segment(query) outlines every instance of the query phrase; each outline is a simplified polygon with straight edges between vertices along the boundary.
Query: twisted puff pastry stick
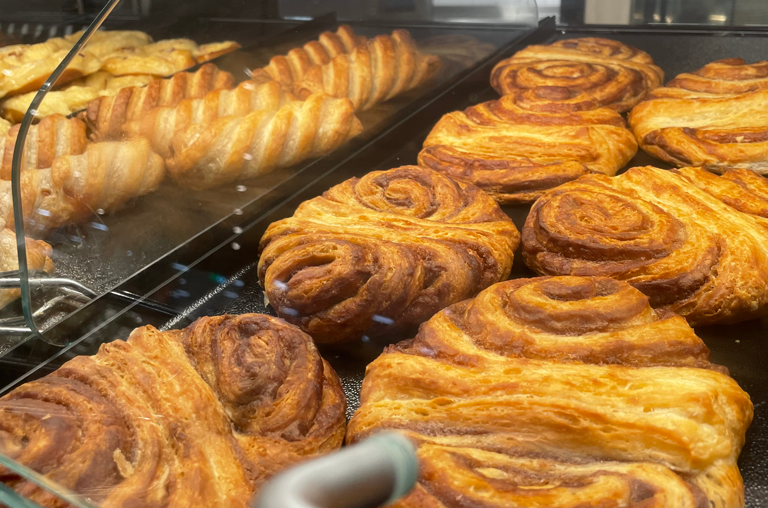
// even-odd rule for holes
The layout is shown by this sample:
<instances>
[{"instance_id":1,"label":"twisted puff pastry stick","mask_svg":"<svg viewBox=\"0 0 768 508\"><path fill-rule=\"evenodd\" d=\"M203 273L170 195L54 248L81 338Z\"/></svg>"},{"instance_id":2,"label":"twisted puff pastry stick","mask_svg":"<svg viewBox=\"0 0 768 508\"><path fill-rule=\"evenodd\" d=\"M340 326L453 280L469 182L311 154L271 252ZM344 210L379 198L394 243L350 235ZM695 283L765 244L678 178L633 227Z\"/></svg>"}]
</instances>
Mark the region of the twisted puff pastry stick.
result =
<instances>
[{"instance_id":1,"label":"twisted puff pastry stick","mask_svg":"<svg viewBox=\"0 0 768 508\"><path fill-rule=\"evenodd\" d=\"M79 115L90 127L94 140L102 140L118 138L122 135L122 126L128 122L140 119L154 108L163 106L174 107L186 98L201 98L212 90L233 88L235 85L234 78L230 73L219 70L214 64L204 64L198 71L178 73L167 79L154 79L144 87L131 87L123 88L115 96L101 97L89 103L87 110Z\"/></svg>"},{"instance_id":2,"label":"twisted puff pastry stick","mask_svg":"<svg viewBox=\"0 0 768 508\"><path fill-rule=\"evenodd\" d=\"M26 140L22 170L39 169L49 168L56 157L68 155L76 155L84 152L87 144L86 125L78 119L65 117L57 114L44 117L39 123L30 127ZM0 142L0 180L11 180L12 164L13 156L20 126L15 124Z\"/></svg>"},{"instance_id":3,"label":"twisted puff pastry stick","mask_svg":"<svg viewBox=\"0 0 768 508\"><path fill-rule=\"evenodd\" d=\"M26 238L25 241L27 252L27 259L28 269L33 271L38 270L53 273L54 266L51 257L52 253L52 249L50 245L43 241ZM5 272L18 270L18 257L16 241L16 236L13 230L8 228L2 220L0 220L0 272ZM20 289L0 289L0 307L1 309L20 296Z\"/></svg>"},{"instance_id":4,"label":"twisted puff pastry stick","mask_svg":"<svg viewBox=\"0 0 768 508\"><path fill-rule=\"evenodd\" d=\"M148 142L143 139L121 142L108 142L89 144L84 154L59 157L53 161L51 168L22 172L21 188L23 213L31 235L43 235L52 229L71 223L77 223L97 213L110 213L116 211L131 199L156 190L165 176L165 167L162 159L151 151ZM10 181L0 181L0 215L11 228L14 223Z\"/></svg>"},{"instance_id":5,"label":"twisted puff pastry stick","mask_svg":"<svg viewBox=\"0 0 768 508\"><path fill-rule=\"evenodd\" d=\"M472 296L482 289L509 276L519 236L514 225L493 200L475 186L458 183L434 171L414 166L370 173L361 179L354 178L332 188L321 196L303 203L293 217L271 224L261 241L258 274L269 300L281 317L299 326L319 342L336 342L354 340L364 334L370 336L391 333L415 326L446 306Z\"/></svg>"},{"instance_id":6,"label":"twisted puff pastry stick","mask_svg":"<svg viewBox=\"0 0 768 508\"><path fill-rule=\"evenodd\" d=\"M211 91L202 98L184 100L174 107L159 107L152 110L141 118L125 124L122 129L130 137L142 136L149 140L154 151L166 159L173 156L172 144L174 136L192 125L209 125L217 119L226 116L239 116L243 117L252 112L258 110L274 112L296 97L287 91L276 81L252 80L241 83L234 89L221 89Z\"/></svg>"},{"instance_id":7,"label":"twisted puff pastry stick","mask_svg":"<svg viewBox=\"0 0 768 508\"><path fill-rule=\"evenodd\" d=\"M522 233L523 255L527 264L539 274L604 275L626 281L649 296L652 305L669 309L682 315L693 325L736 322L764 315L768 312L768 221L739 211L694 185L687 176L651 167L640 167L613 178L600 175L589 175L548 192L533 205Z\"/></svg>"},{"instance_id":8,"label":"twisted puff pastry stick","mask_svg":"<svg viewBox=\"0 0 768 508\"><path fill-rule=\"evenodd\" d=\"M150 326L135 330L126 342L119 340L101 346L97 355L76 357L48 376L20 386L0 399L0 452L104 507L147 506L182 508L191 506L245 508L261 483L280 470L303 460L333 451L341 445L345 424L345 400L337 374L320 356L308 335L282 321L262 314L201 318L186 329L161 332ZM0 475L19 493L47 508L62 506L52 495L0 467Z\"/></svg>"},{"instance_id":9,"label":"twisted puff pastry stick","mask_svg":"<svg viewBox=\"0 0 768 508\"><path fill-rule=\"evenodd\" d=\"M599 107L598 102L588 94L578 93L563 87L539 87L532 90L515 92L496 101L491 101L443 116L428 135L418 159L420 165L444 172L453 178L474 183L501 203L506 204L533 202L547 190L592 172L614 175L636 154L637 145L621 116L608 108Z\"/></svg>"},{"instance_id":10,"label":"twisted puff pastry stick","mask_svg":"<svg viewBox=\"0 0 768 508\"><path fill-rule=\"evenodd\" d=\"M296 93L301 97L314 93L324 93L338 97L348 97L353 103L357 111L363 111L421 84L433 77L440 68L440 58L434 55L424 55L419 51L407 30L394 30L391 35L380 35L356 47L348 53L337 56L328 63L307 69L303 79L294 85Z\"/></svg>"},{"instance_id":11,"label":"twisted puff pastry stick","mask_svg":"<svg viewBox=\"0 0 768 508\"><path fill-rule=\"evenodd\" d=\"M173 157L167 161L169 173L179 185L193 189L205 189L237 180L249 179L282 167L288 167L305 159L322 155L333 150L362 131L362 124L354 114L354 109L349 99L338 99L323 95L312 95L302 102L297 101L289 102L277 110L257 110L243 117L230 116L221 118L209 125L194 125L173 137Z\"/></svg>"},{"instance_id":12,"label":"twisted puff pastry stick","mask_svg":"<svg viewBox=\"0 0 768 508\"><path fill-rule=\"evenodd\" d=\"M719 174L731 167L747 168L768 175L768 74L768 61L749 65L741 59L728 59L709 63L693 74L686 73L679 75L665 87L657 89L633 109L629 116L629 123L642 148L652 155L677 166L703 166Z\"/></svg>"},{"instance_id":13,"label":"twisted puff pastry stick","mask_svg":"<svg viewBox=\"0 0 768 508\"><path fill-rule=\"evenodd\" d=\"M625 283L606 278L556 277L514 280L494 285L473 299L449 307L422 325L416 338L390 347L368 367L361 391L361 406L348 425L347 442L352 443L384 428L406 432L417 444L421 465L419 482L412 493L393 505L397 508L438 508L537 506L572 508L587 506L618 506L638 508L743 508L743 484L736 462L754 412L749 397L720 367L708 363L709 351L682 318L666 311L654 311L645 296Z\"/></svg>"},{"instance_id":14,"label":"twisted puff pastry stick","mask_svg":"<svg viewBox=\"0 0 768 508\"><path fill-rule=\"evenodd\" d=\"M302 80L307 70L316 65L323 65L329 62L338 55L350 53L356 46L366 43L366 38L355 34L352 28L347 25L341 25L336 32L323 32L316 41L312 41L299 48L295 48L289 51L285 56L279 55L271 58L270 62L267 66L260 69L255 69L251 75L255 78L267 78L277 81L288 89L293 89L294 84Z\"/></svg>"},{"instance_id":15,"label":"twisted puff pastry stick","mask_svg":"<svg viewBox=\"0 0 768 508\"><path fill-rule=\"evenodd\" d=\"M540 86L557 86L590 95L603 107L608 107L619 112L627 111L635 105L651 90L661 85L663 80L663 71L655 65L647 54L635 48L610 40L594 38L559 41L550 45L531 45L497 64L492 71L491 84L499 94L504 95L517 91L533 89Z\"/></svg>"}]
</instances>

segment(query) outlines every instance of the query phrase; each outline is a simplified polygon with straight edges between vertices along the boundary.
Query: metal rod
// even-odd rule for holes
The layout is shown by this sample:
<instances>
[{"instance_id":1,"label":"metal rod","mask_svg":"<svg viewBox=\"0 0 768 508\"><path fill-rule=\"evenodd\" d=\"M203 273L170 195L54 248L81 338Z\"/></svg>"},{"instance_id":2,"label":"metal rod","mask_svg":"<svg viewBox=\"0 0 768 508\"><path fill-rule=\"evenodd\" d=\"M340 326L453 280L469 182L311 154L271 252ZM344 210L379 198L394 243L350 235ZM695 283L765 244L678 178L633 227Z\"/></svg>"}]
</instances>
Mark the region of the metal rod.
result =
<instances>
[{"instance_id":1,"label":"metal rod","mask_svg":"<svg viewBox=\"0 0 768 508\"><path fill-rule=\"evenodd\" d=\"M23 314L30 328L35 334L40 335L33 318L31 311L30 287L28 281L28 269L25 239L25 228L21 197L20 178L26 140L29 129L40 105L48 92L78 53L121 0L110 0L41 87L33 99L22 120L15 145L12 163L12 195L19 269L21 276L20 284Z\"/></svg>"}]
</instances>

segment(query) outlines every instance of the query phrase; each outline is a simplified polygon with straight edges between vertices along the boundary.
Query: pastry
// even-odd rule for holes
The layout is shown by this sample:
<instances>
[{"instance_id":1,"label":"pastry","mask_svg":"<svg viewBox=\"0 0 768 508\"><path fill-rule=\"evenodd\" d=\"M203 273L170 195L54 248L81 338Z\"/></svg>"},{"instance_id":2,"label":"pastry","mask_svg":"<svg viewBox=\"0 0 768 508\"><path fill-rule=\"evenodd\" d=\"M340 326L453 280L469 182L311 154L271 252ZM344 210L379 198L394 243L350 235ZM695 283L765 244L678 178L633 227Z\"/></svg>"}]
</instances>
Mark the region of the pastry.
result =
<instances>
[{"instance_id":1,"label":"pastry","mask_svg":"<svg viewBox=\"0 0 768 508\"><path fill-rule=\"evenodd\" d=\"M743 59L735 58L710 63L692 74L686 73L679 75L665 87L655 90L628 115L629 123L641 147L650 154L677 166L701 166L720 174L731 167L747 168L768 175L768 114L765 109L768 104L768 62L763 61L755 64L746 64Z\"/></svg>"},{"instance_id":2,"label":"pastry","mask_svg":"<svg viewBox=\"0 0 768 508\"><path fill-rule=\"evenodd\" d=\"M11 127L11 124L7 120L0 118L0 139L4 138L8 133ZM0 141L1 144L3 142L1 141Z\"/></svg>"},{"instance_id":3,"label":"pastry","mask_svg":"<svg viewBox=\"0 0 768 508\"><path fill-rule=\"evenodd\" d=\"M245 116L230 116L222 117L207 125L196 124L176 134L173 139L173 157L167 160L168 172L180 186L197 190L210 188L238 180L244 180L268 173L278 168L287 167L309 158L316 157L329 153L362 131L362 125L354 113L354 109L349 99L338 99L323 95L312 95L304 101L291 101L276 110L257 110Z\"/></svg>"},{"instance_id":4,"label":"pastry","mask_svg":"<svg viewBox=\"0 0 768 508\"><path fill-rule=\"evenodd\" d=\"M341 446L345 424L345 400L337 374L321 357L308 336L279 319L259 314L201 318L186 329L161 332L150 325L133 331L127 341L118 340L101 345L96 355L75 357L49 375L19 386L0 399L0 452L102 507L147 506L182 508L190 506L246 508L252 496L269 477L295 463L333 451ZM63 506L53 495L0 466L0 477L6 485L44 508Z\"/></svg>"},{"instance_id":5,"label":"pastry","mask_svg":"<svg viewBox=\"0 0 768 508\"><path fill-rule=\"evenodd\" d=\"M410 90L432 78L440 67L440 58L434 55L421 54L407 30L394 30L391 35L380 35L357 46L348 53L338 55L326 64L314 66L306 70L303 79L294 84L296 93L302 98L313 93L324 93L337 97L348 97L353 103L357 111L363 111L404 92Z\"/></svg>"},{"instance_id":6,"label":"pastry","mask_svg":"<svg viewBox=\"0 0 768 508\"><path fill-rule=\"evenodd\" d=\"M205 64L195 72L179 73L167 79L157 79L152 81L145 87L131 87L121 89L116 95L109 97L102 97L91 102L86 111L79 116L90 126L94 139L112 139L122 136L122 126L126 123L141 118L154 108L163 106L175 108L184 98L199 98L216 89L228 89L234 87L234 78L229 72L220 71L214 64Z\"/></svg>"},{"instance_id":7,"label":"pastry","mask_svg":"<svg viewBox=\"0 0 768 508\"><path fill-rule=\"evenodd\" d=\"M241 45L233 41L224 41L222 42L217 42L204 44L200 45L193 51L193 55L198 63L202 63L207 62L225 54L240 48Z\"/></svg>"},{"instance_id":8,"label":"pastry","mask_svg":"<svg viewBox=\"0 0 768 508\"><path fill-rule=\"evenodd\" d=\"M57 114L68 116L86 108L89 103L99 97L115 95L122 88L133 86L144 86L154 78L149 75L114 77L104 71L96 73L73 81L60 90L48 92L37 111L37 118ZM3 117L15 123L20 123L37 92L36 91L6 98L0 102L0 109Z\"/></svg>"},{"instance_id":9,"label":"pastry","mask_svg":"<svg viewBox=\"0 0 768 508\"><path fill-rule=\"evenodd\" d=\"M608 108L601 107L589 94L579 94L567 88L550 86L515 92L504 97L443 116L428 135L418 159L420 165L444 172L453 178L475 184L503 204L531 203L550 189L588 173L616 174L636 153L637 145L620 114Z\"/></svg>"},{"instance_id":10,"label":"pastry","mask_svg":"<svg viewBox=\"0 0 768 508\"><path fill-rule=\"evenodd\" d=\"M49 274L53 272L54 266L51 258L52 252L51 246L43 241L26 238L27 262L29 271L43 271ZM18 270L18 261L17 242L15 233L0 220L0 272L10 272ZM4 307L20 296L20 289L2 288L0 292L0 308ZM0 430L0 442L2 442L2 430Z\"/></svg>"},{"instance_id":11,"label":"pastry","mask_svg":"<svg viewBox=\"0 0 768 508\"><path fill-rule=\"evenodd\" d=\"M279 55L271 58L268 65L260 69L255 69L252 74L254 78L262 78L267 77L277 81L292 91L294 84L301 81L308 69L315 65L323 65L329 63L337 55L350 53L356 46L368 42L365 37L356 35L351 27L342 24L335 32L322 32L317 41L311 41L300 48L294 48L285 55Z\"/></svg>"},{"instance_id":12,"label":"pastry","mask_svg":"<svg viewBox=\"0 0 768 508\"><path fill-rule=\"evenodd\" d=\"M700 168L689 167L672 170L684 177L687 181L739 211L750 214L758 218L768 219L768 179L757 174L751 170L740 168L729 169L721 176L715 175ZM768 227L768 221L764 222Z\"/></svg>"},{"instance_id":13,"label":"pastry","mask_svg":"<svg viewBox=\"0 0 768 508\"><path fill-rule=\"evenodd\" d=\"M38 124L30 126L26 139L22 170L49 168L55 158L64 155L76 155L84 152L87 144L86 127L83 122L75 118L66 118L61 115L52 115L43 118ZM11 180L13 156L20 126L16 125L11 128L6 136L0 140L0 180Z\"/></svg>"},{"instance_id":14,"label":"pastry","mask_svg":"<svg viewBox=\"0 0 768 508\"><path fill-rule=\"evenodd\" d=\"M481 292L476 299L450 306L422 325L416 338L390 347L367 368L361 391L361 406L348 425L347 443L353 443L385 428L404 432L417 446L421 472L418 483L410 494L393 504L393 508L441 508L535 506L559 508L582 506L709 508L743 508L743 484L736 462L754 412L749 397L722 367L708 363L708 349L681 318L666 310L652 310L646 297L626 283L607 278L555 277L506 281Z\"/></svg>"},{"instance_id":15,"label":"pastry","mask_svg":"<svg viewBox=\"0 0 768 508\"><path fill-rule=\"evenodd\" d=\"M653 63L649 55L635 48L610 40L598 38L564 40L548 45L531 45L497 64L492 71L491 84L499 94L505 95L542 86L555 86L568 88L576 95L584 93L592 96L600 107L607 107L619 112L627 111L640 101L648 92L661 85L663 80L663 71Z\"/></svg>"},{"instance_id":16,"label":"pastry","mask_svg":"<svg viewBox=\"0 0 768 508\"><path fill-rule=\"evenodd\" d=\"M404 166L396 169L372 172L361 178L353 178L300 205L293 217L271 224L261 241L258 274L270 302L280 316L303 329L318 342L338 342L399 332L416 326L444 307L473 296L479 291L509 276L514 252L519 242L519 235L513 223L490 197L473 185L456 182L438 172L415 166Z\"/></svg>"},{"instance_id":17,"label":"pastry","mask_svg":"<svg viewBox=\"0 0 768 508\"><path fill-rule=\"evenodd\" d=\"M123 125L122 130L128 137L143 136L149 140L155 152L166 158L172 157L172 142L175 135L194 125L209 125L217 119L226 116L238 116L243 117L252 112L259 110L274 112L296 98L290 93L285 91L278 82L271 80L251 80L240 83L235 89L219 89L211 91L202 98L186 99L172 107L165 106L153 109L139 118Z\"/></svg>"},{"instance_id":18,"label":"pastry","mask_svg":"<svg viewBox=\"0 0 768 508\"><path fill-rule=\"evenodd\" d=\"M140 138L132 141L91 143L81 155L64 155L54 159L50 168L24 171L21 176L22 207L28 234L35 236L43 236L52 229L71 223L78 223L98 214L107 214L118 210L130 200L156 190L164 178L165 166L161 157L151 151L149 144L145 139ZM10 181L0 181L0 216L11 228L14 222Z\"/></svg>"},{"instance_id":19,"label":"pastry","mask_svg":"<svg viewBox=\"0 0 768 508\"><path fill-rule=\"evenodd\" d=\"M523 253L526 264L538 273L554 275L604 275L626 281L646 294L655 308L666 308L683 316L693 325L737 322L768 314L768 231L765 220L739 211L699 188L682 175L652 167L636 167L614 178L598 175L589 175L549 191L533 205L522 233Z\"/></svg>"}]
</instances>

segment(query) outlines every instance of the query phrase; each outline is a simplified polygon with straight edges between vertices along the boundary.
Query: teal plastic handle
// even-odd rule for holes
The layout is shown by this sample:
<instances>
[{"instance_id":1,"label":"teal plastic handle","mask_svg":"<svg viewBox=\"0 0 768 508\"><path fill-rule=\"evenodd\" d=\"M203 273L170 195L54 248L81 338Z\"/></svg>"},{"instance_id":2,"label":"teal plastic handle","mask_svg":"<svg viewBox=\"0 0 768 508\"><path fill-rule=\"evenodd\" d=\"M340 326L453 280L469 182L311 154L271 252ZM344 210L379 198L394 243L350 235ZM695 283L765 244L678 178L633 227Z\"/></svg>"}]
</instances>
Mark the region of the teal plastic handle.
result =
<instances>
[{"instance_id":1,"label":"teal plastic handle","mask_svg":"<svg viewBox=\"0 0 768 508\"><path fill-rule=\"evenodd\" d=\"M252 503L252 508L375 508L393 502L411 491L418 477L418 462L414 446L406 437L393 432L384 432L376 435L362 442L321 458L301 464L278 475L265 485Z\"/></svg>"}]
</instances>

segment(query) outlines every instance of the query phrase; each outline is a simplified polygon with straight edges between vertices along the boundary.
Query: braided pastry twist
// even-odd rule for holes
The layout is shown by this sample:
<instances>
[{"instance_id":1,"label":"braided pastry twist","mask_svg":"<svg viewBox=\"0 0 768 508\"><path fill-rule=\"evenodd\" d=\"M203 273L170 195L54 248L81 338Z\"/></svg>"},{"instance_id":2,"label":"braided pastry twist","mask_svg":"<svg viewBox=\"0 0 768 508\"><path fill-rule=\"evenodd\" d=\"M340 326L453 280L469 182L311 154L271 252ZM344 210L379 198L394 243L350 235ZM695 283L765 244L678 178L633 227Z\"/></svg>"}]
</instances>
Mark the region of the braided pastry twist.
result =
<instances>
[{"instance_id":1,"label":"braided pastry twist","mask_svg":"<svg viewBox=\"0 0 768 508\"><path fill-rule=\"evenodd\" d=\"M338 55L350 53L355 47L368 41L365 37L356 35L351 27L347 25L341 25L336 32L327 31L322 33L316 41L311 41L300 48L295 48L289 51L285 56L279 55L271 58L270 62L266 67L254 70L252 74L254 78L265 77L277 81L288 89L293 89L294 85L302 80L307 70L313 66L326 64Z\"/></svg>"},{"instance_id":2,"label":"braided pastry twist","mask_svg":"<svg viewBox=\"0 0 768 508\"><path fill-rule=\"evenodd\" d=\"M220 118L209 125L193 125L173 138L173 157L167 160L169 173L179 185L193 189L205 189L237 180L244 180L265 174L277 168L288 167L305 159L329 153L362 131L362 125L354 113L354 109L349 99L338 99L323 95L312 95L302 102L294 101L285 104L277 110L257 110L243 117L228 116Z\"/></svg>"},{"instance_id":3,"label":"braided pastry twist","mask_svg":"<svg viewBox=\"0 0 768 508\"><path fill-rule=\"evenodd\" d=\"M764 315L768 310L768 255L765 247L768 237L765 220L738 211L699 188L682 175L651 167L634 168L614 178L597 175L586 176L548 192L533 205L522 233L524 259L531 268L540 274L605 275L626 281L649 296L652 305L669 309L685 317L692 325L736 322Z\"/></svg>"},{"instance_id":4,"label":"braided pastry twist","mask_svg":"<svg viewBox=\"0 0 768 508\"><path fill-rule=\"evenodd\" d=\"M394 30L391 35L380 35L357 46L348 53L340 54L324 65L317 65L306 70L303 79L294 85L297 95L304 97L313 93L324 93L337 97L347 97L354 103L356 111L363 111L421 84L433 77L440 68L440 58L434 55L424 55L419 51L407 30Z\"/></svg>"},{"instance_id":5,"label":"braided pastry twist","mask_svg":"<svg viewBox=\"0 0 768 508\"><path fill-rule=\"evenodd\" d=\"M27 263L29 271L43 271L49 273L53 272L54 266L51 258L52 252L51 246L44 241L25 238L27 253ZM7 226L0 219L0 272L8 272L18 270L18 261L17 244L15 232ZM20 296L20 289L12 289L2 288L0 292L0 308L4 307ZM2 441L2 433L0 429L0 441Z\"/></svg>"},{"instance_id":6,"label":"braided pastry twist","mask_svg":"<svg viewBox=\"0 0 768 508\"><path fill-rule=\"evenodd\" d=\"M135 330L127 340L103 344L95 356L78 356L48 376L22 385L0 399L0 452L106 508L132 505L174 507L246 507L251 496L269 476L299 461L332 451L341 445L345 424L345 400L337 375L318 353L309 336L278 319L258 314L201 318L185 330L161 332L150 326ZM1 468L0 474L19 493L46 507L61 506L49 493Z\"/></svg>"},{"instance_id":7,"label":"braided pastry twist","mask_svg":"<svg viewBox=\"0 0 768 508\"><path fill-rule=\"evenodd\" d=\"M652 155L677 166L702 166L719 174L731 167L747 168L768 175L768 114L765 109L768 104L768 61L748 65L741 59L736 58L711 62L692 74L686 73L679 75L665 87L657 89L633 109L628 118L630 126L643 149Z\"/></svg>"},{"instance_id":8,"label":"braided pastry twist","mask_svg":"<svg viewBox=\"0 0 768 508\"><path fill-rule=\"evenodd\" d=\"M497 64L492 71L491 84L499 94L504 95L521 90L527 90L542 86L555 86L568 88L576 94L587 94L594 98L600 107L607 107L619 112L627 111L640 101L649 91L661 85L663 80L663 71L652 63L651 57L638 49L605 39L588 38L559 41L550 45L531 45Z\"/></svg>"},{"instance_id":9,"label":"braided pastry twist","mask_svg":"<svg viewBox=\"0 0 768 508\"><path fill-rule=\"evenodd\" d=\"M84 154L58 157L53 162L51 168L26 171L21 175L21 192L23 213L31 234L42 235L60 226L85 220L97 213L111 213L119 209L131 199L152 192L158 188L165 175L165 166L162 159L150 150L149 143L143 139L121 142L106 142L89 144ZM10 181L0 181L0 216L11 228L14 224L11 185Z\"/></svg>"},{"instance_id":10,"label":"braided pastry twist","mask_svg":"<svg viewBox=\"0 0 768 508\"><path fill-rule=\"evenodd\" d=\"M121 89L116 95L101 97L89 103L88 108L80 116L90 127L94 139L101 140L119 138L122 134L122 126L129 122L143 118L148 112L157 107L175 107L185 98L201 98L213 90L234 88L234 78L230 73L219 70L215 65L210 63L202 66L196 71L178 73L166 79L154 79L144 87L129 87Z\"/></svg>"},{"instance_id":11,"label":"braided pastry twist","mask_svg":"<svg viewBox=\"0 0 768 508\"><path fill-rule=\"evenodd\" d=\"M332 188L320 197L304 202L292 217L271 224L261 241L258 271L260 280L271 303L281 317L299 326L319 342L336 342L391 333L415 326L446 306L472 296L482 289L509 276L519 236L513 223L489 197L472 185L458 183L434 171L414 166L404 166L393 170L373 172L359 179L354 178Z\"/></svg>"},{"instance_id":12,"label":"braided pastry twist","mask_svg":"<svg viewBox=\"0 0 768 508\"><path fill-rule=\"evenodd\" d=\"M75 118L67 118L58 114L44 117L38 124L30 126L26 139L22 170L39 169L49 168L56 157L81 154L85 151L87 143L86 126L83 122ZM13 156L20 126L15 124L0 143L0 180L11 180Z\"/></svg>"},{"instance_id":13,"label":"braided pastry twist","mask_svg":"<svg viewBox=\"0 0 768 508\"><path fill-rule=\"evenodd\" d=\"M547 190L591 172L613 175L633 157L637 150L636 142L619 114L607 108L601 108L595 99L586 94L575 95L571 90L561 87L540 87L530 90L522 91L443 116L428 135L418 159L419 164L445 173L455 179L474 183L499 202L505 204L533 202Z\"/></svg>"},{"instance_id":14,"label":"braided pastry twist","mask_svg":"<svg viewBox=\"0 0 768 508\"><path fill-rule=\"evenodd\" d=\"M193 125L208 125L219 118L227 116L245 116L253 111L260 110L274 112L290 101L295 99L293 95L285 90L277 81L265 81L252 80L241 83L234 89L219 89L209 92L202 98L186 99L172 107L157 107L138 119L127 123L121 129L130 137L142 136L149 140L154 151L166 159L173 155L172 150L173 137Z\"/></svg>"},{"instance_id":15,"label":"braided pastry twist","mask_svg":"<svg viewBox=\"0 0 768 508\"><path fill-rule=\"evenodd\" d=\"M361 406L348 425L347 442L352 443L382 429L398 429L417 443L421 466L418 484L410 494L393 505L397 508L438 507L442 508L532 506L559 508L601 506L702 508L743 508L743 484L736 462L754 411L748 395L720 367L709 363L707 348L682 318L667 311L653 311L646 297L626 283L602 277L555 277L506 281L484 290L477 298L448 307L423 324L415 338L390 347L367 368L361 391Z\"/></svg>"}]
</instances>

